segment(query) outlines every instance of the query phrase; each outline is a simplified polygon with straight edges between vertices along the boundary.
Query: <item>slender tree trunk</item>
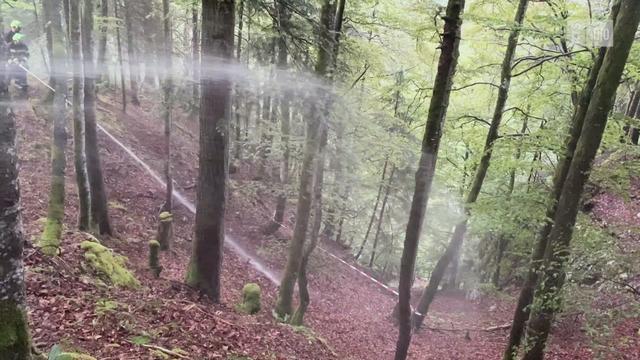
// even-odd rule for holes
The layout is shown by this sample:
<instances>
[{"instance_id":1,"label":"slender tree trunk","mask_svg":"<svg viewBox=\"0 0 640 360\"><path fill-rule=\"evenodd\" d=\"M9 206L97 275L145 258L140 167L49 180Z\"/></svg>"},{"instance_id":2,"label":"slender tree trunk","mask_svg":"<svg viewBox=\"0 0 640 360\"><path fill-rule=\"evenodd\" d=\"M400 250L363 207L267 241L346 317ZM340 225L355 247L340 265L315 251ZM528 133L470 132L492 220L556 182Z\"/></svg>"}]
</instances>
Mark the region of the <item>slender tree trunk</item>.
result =
<instances>
[{"instance_id":1,"label":"slender tree trunk","mask_svg":"<svg viewBox=\"0 0 640 360\"><path fill-rule=\"evenodd\" d=\"M13 113L8 110L12 100L3 77L0 81L0 229L0 250L0 281L2 292L0 303L0 334L4 334L0 344L0 359L31 360L31 345L27 317L23 257L24 240L21 216L18 158L16 143L16 128Z\"/></svg>"},{"instance_id":2,"label":"slender tree trunk","mask_svg":"<svg viewBox=\"0 0 640 360\"><path fill-rule=\"evenodd\" d=\"M396 347L395 360L406 360L411 339L411 308L410 299L419 240L426 210L434 177L442 130L446 116L452 84L458 60L462 21L461 17L465 4L465 0L449 0L444 19L444 29L440 47L441 51L423 138L421 155L415 177L415 187L406 231L400 268L399 297L398 307L399 333Z\"/></svg>"},{"instance_id":3,"label":"slender tree trunk","mask_svg":"<svg viewBox=\"0 0 640 360\"><path fill-rule=\"evenodd\" d=\"M548 243L549 237L561 192L565 182L583 126L585 117L607 49L602 47L590 71L589 77L580 97L579 105L575 110L572 118L571 125L566 141L564 153L561 157L554 174L552 192L547 206L545 223L538 233L535 247L532 252L530 267L521 289L515 311L508 342L503 358L505 360L513 360L517 355L517 351L521 343L526 322L530 315L530 306L533 300L534 292L539 278L540 268ZM612 12L612 19L616 18L617 12L616 7Z\"/></svg>"},{"instance_id":4,"label":"slender tree trunk","mask_svg":"<svg viewBox=\"0 0 640 360\"><path fill-rule=\"evenodd\" d=\"M139 87L138 82L140 69L136 46L135 45L134 26L132 16L134 4L131 0L125 0L125 9L124 13L126 30L128 63L129 75L131 104L138 106L140 105L139 94Z\"/></svg>"},{"instance_id":5,"label":"slender tree trunk","mask_svg":"<svg viewBox=\"0 0 640 360\"><path fill-rule=\"evenodd\" d=\"M465 203L467 207L466 211L469 216L468 206L474 203L479 195L489 167L494 144L498 137L498 133L509 92L511 77L511 70L522 24L524 20L528 3L528 0L519 0L512 29L510 33L504 59L502 65L500 88L490 128L486 140L482 156ZM464 239L467 227L467 219L457 225L450 243L445 252L439 260L437 265L430 277L429 283L425 289L413 320L413 324L416 328L420 327L427 313L443 275L453 256L460 248ZM444 270L437 266L441 264Z\"/></svg>"},{"instance_id":6,"label":"slender tree trunk","mask_svg":"<svg viewBox=\"0 0 640 360\"><path fill-rule=\"evenodd\" d=\"M120 28L119 25L116 29L116 38L118 57L119 66L120 72L120 76L122 103L122 110L126 113L127 106L126 91L124 70L122 49ZM114 15L116 19L119 19L119 13L118 15L119 5L118 0L114 0Z\"/></svg>"},{"instance_id":7,"label":"slender tree trunk","mask_svg":"<svg viewBox=\"0 0 640 360\"><path fill-rule=\"evenodd\" d=\"M79 208L78 228L82 231L87 231L90 227L90 198L85 149L85 130L84 115L82 109L83 71L80 26L80 4L79 0L70 0L70 22L71 44L73 63L73 113L74 135L74 162L78 192Z\"/></svg>"},{"instance_id":8,"label":"slender tree trunk","mask_svg":"<svg viewBox=\"0 0 640 360\"><path fill-rule=\"evenodd\" d=\"M307 272L308 265L311 255L315 249L319 240L320 229L322 222L322 195L324 180L325 153L327 142L327 131L326 127L321 125L321 133L320 146L316 160L314 180L313 201L313 206L314 210L312 227L310 235L310 241L305 250L302 258L298 275L298 284L300 300L299 305L292 316L291 325L302 326L304 322L304 316L310 302L310 297L308 289Z\"/></svg>"},{"instance_id":9,"label":"slender tree trunk","mask_svg":"<svg viewBox=\"0 0 640 360\"><path fill-rule=\"evenodd\" d=\"M608 113L612 109L615 96L640 20L640 2L633 0L621 0L619 13L616 18L613 34L613 46L607 50L585 117L579 140L557 206L552 229L549 235L549 244L545 252L545 266L536 296L541 301L533 308L525 335L529 343L523 357L524 360L541 360L543 356L553 317L558 309L559 298L565 279L564 264L570 255L570 244L584 186L588 180L593 161L599 148L608 118Z\"/></svg>"},{"instance_id":10,"label":"slender tree trunk","mask_svg":"<svg viewBox=\"0 0 640 360\"><path fill-rule=\"evenodd\" d=\"M95 67L93 63L93 46L92 42L93 32L93 0L85 0L84 4L82 22L81 26L84 63L84 99L85 135L85 140L87 163L87 169L90 189L91 219L92 223L96 225L101 235L113 235L109 217L107 199L103 177L98 145L96 113L96 102L95 79L96 74Z\"/></svg>"},{"instance_id":11,"label":"slender tree trunk","mask_svg":"<svg viewBox=\"0 0 640 360\"><path fill-rule=\"evenodd\" d=\"M98 81L108 82L109 78L108 75L106 62L107 44L107 39L108 29L106 25L100 27L99 31L98 48L97 63L98 75L99 73ZM100 15L103 19L107 19L109 16L109 0L100 0L99 9L100 7Z\"/></svg>"},{"instance_id":12,"label":"slender tree trunk","mask_svg":"<svg viewBox=\"0 0 640 360\"><path fill-rule=\"evenodd\" d=\"M381 206L380 213L378 219L378 223L374 239L373 247L368 266L372 268L374 263L378 242L379 237L384 217L386 207L390 193L393 180L394 172L395 174L396 168L394 164L391 169L387 185L386 184L385 195Z\"/></svg>"},{"instance_id":13,"label":"slender tree trunk","mask_svg":"<svg viewBox=\"0 0 640 360\"><path fill-rule=\"evenodd\" d=\"M363 252L364 248L366 244L375 219L375 215L377 212L378 205L383 191L387 168L389 162L387 157L384 163L381 181L380 182L376 199L374 203L374 207L372 213L365 235L357 253L355 257L356 262L359 259Z\"/></svg>"},{"instance_id":14,"label":"slender tree trunk","mask_svg":"<svg viewBox=\"0 0 640 360\"><path fill-rule=\"evenodd\" d=\"M197 206L194 247L187 275L187 283L197 288L216 302L220 302L220 280L223 250L226 182L228 175L228 127L232 86L231 81L224 69L233 58L234 42L235 0L202 0L202 62L208 72L201 78L200 125L200 140L199 173L197 197Z\"/></svg>"},{"instance_id":15,"label":"slender tree trunk","mask_svg":"<svg viewBox=\"0 0 640 360\"><path fill-rule=\"evenodd\" d=\"M296 215L296 222L293 237L290 243L287 262L279 290L274 313L283 319L291 315L293 310L293 294L295 283L298 278L303 256L304 245L310 217L313 194L313 180L315 159L319 149L323 129L321 128L322 118L326 109L323 105L326 103L325 95L321 94L318 99L312 99L310 106L310 118L308 122L306 139L303 152L303 158L299 183L299 192ZM331 18L331 8L330 0L324 0L321 11L321 17L320 40L318 48L318 61L314 72L320 77L325 77L328 73L331 62L330 46L331 42L330 30Z\"/></svg>"},{"instance_id":16,"label":"slender tree trunk","mask_svg":"<svg viewBox=\"0 0 640 360\"><path fill-rule=\"evenodd\" d=\"M164 53L164 63L165 73L163 81L163 109L165 146L165 159L164 172L166 185L165 200L162 210L163 214L160 218L158 240L161 250L166 250L170 249L173 236L173 229L170 215L173 211L173 182L171 172L171 135L173 100L173 94L172 55L173 45L172 32L169 10L170 12L170 5L169 0L162 0L163 10Z\"/></svg>"},{"instance_id":17,"label":"slender tree trunk","mask_svg":"<svg viewBox=\"0 0 640 360\"><path fill-rule=\"evenodd\" d=\"M64 217L65 191L65 178L66 160L65 153L67 141L66 121L65 116L66 80L64 76L66 72L64 55L65 51L64 36L60 14L61 1L57 0L51 4L51 18L47 19L50 26L53 56L51 60L52 76L56 78L53 106L48 115L53 121L53 139L51 153L51 180L47 218L39 243L43 253L47 255L58 255L62 233Z\"/></svg>"}]
</instances>

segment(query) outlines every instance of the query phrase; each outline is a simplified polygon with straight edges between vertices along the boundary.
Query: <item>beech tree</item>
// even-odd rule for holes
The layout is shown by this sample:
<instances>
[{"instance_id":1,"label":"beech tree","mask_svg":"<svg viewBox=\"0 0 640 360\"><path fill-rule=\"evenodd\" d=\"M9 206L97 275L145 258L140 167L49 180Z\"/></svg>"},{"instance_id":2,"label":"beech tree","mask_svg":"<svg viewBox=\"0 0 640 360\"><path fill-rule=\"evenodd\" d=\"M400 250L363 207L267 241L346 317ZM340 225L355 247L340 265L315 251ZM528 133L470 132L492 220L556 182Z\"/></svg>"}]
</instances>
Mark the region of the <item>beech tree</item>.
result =
<instances>
[{"instance_id":1,"label":"beech tree","mask_svg":"<svg viewBox=\"0 0 640 360\"><path fill-rule=\"evenodd\" d=\"M398 305L399 334L396 346L395 360L406 360L411 339L411 289L413 282L418 245L433 182L444 122L446 117L453 80L458 61L462 21L462 15L465 4L465 0L449 0L444 18L444 27L440 48L441 50L428 113L422 145L420 158L415 176L415 186L405 235L404 246L402 254L398 292L399 296Z\"/></svg>"},{"instance_id":2,"label":"beech tree","mask_svg":"<svg viewBox=\"0 0 640 360\"><path fill-rule=\"evenodd\" d=\"M218 303L220 299L220 280L224 239L224 224L226 184L228 173L228 128L231 91L231 81L225 73L224 68L233 58L234 44L235 0L202 0L201 83L200 118L200 145L195 236L193 251L187 275L187 283L197 288ZM216 69L223 66L222 70Z\"/></svg>"},{"instance_id":3,"label":"beech tree","mask_svg":"<svg viewBox=\"0 0 640 360\"><path fill-rule=\"evenodd\" d=\"M27 319L23 256L24 240L21 215L20 189L18 175L18 156L16 144L16 127L14 115L9 111L12 99L9 93L7 84L3 79L0 83L0 320L0 333L2 337L0 344L0 359L31 360L31 344Z\"/></svg>"},{"instance_id":4,"label":"beech tree","mask_svg":"<svg viewBox=\"0 0 640 360\"><path fill-rule=\"evenodd\" d=\"M543 358L543 353L549 333L554 315L559 309L559 297L566 278L564 267L570 255L570 245L584 187L589 177L594 160L599 148L618 87L640 22L640 2L632 0L621 0L613 31L613 46L606 51L584 118L582 128L568 172L562 188L553 221L545 254L544 268L531 315L527 326L526 335L528 344L523 359L528 360L538 360Z\"/></svg>"},{"instance_id":5,"label":"beech tree","mask_svg":"<svg viewBox=\"0 0 640 360\"><path fill-rule=\"evenodd\" d=\"M85 0L83 10L81 31L82 35L82 44L84 63L84 100L85 138L87 169L89 179L91 212L91 219L93 226L97 227L97 231L102 235L114 235L109 218L107 198L103 176L97 135L96 102L95 77L97 73L93 62L93 0Z\"/></svg>"}]
</instances>

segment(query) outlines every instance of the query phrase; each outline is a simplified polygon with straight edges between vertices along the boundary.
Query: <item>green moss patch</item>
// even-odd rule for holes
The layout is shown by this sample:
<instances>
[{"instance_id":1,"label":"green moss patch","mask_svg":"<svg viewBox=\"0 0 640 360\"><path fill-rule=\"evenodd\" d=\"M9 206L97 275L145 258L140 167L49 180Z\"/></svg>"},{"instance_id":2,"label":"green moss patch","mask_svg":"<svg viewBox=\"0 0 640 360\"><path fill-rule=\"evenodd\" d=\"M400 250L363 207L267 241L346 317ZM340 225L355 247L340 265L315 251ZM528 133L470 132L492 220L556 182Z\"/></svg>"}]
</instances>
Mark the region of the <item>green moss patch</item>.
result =
<instances>
[{"instance_id":1,"label":"green moss patch","mask_svg":"<svg viewBox=\"0 0 640 360\"><path fill-rule=\"evenodd\" d=\"M90 241L84 241L79 245L85 252L84 256L90 266L102 276L114 285L124 287L134 288L139 286L140 284L133 274L126 268L126 258L116 254L108 248L96 242Z\"/></svg>"},{"instance_id":2,"label":"green moss patch","mask_svg":"<svg viewBox=\"0 0 640 360\"><path fill-rule=\"evenodd\" d=\"M243 287L242 292L243 298L242 303L237 305L237 309L248 314L255 314L260 311L261 305L261 290L258 284L252 283L248 283Z\"/></svg>"}]
</instances>

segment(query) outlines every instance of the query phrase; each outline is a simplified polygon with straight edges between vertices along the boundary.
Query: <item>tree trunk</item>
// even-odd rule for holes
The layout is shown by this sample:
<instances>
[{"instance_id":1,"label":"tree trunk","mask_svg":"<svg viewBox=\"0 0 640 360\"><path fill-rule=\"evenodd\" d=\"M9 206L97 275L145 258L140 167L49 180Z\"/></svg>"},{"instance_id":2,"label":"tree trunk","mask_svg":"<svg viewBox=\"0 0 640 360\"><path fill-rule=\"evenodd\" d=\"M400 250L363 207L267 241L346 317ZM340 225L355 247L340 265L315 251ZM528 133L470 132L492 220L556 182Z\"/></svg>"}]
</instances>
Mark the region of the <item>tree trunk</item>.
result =
<instances>
[{"instance_id":1,"label":"tree trunk","mask_svg":"<svg viewBox=\"0 0 640 360\"><path fill-rule=\"evenodd\" d=\"M585 117L607 49L602 47L590 71L588 80L582 92L578 106L575 110L572 118L571 125L566 141L564 153L556 167L553 182L553 186L545 216L546 220L538 234L535 247L532 253L530 267L519 295L510 332L508 343L503 356L503 360L513 360L517 355L517 351L521 343L525 325L530 315L530 306L533 300L534 293L539 277L540 268L548 243L548 237L553 225L552 221L555 216L558 202L567 176L582 129ZM616 18L617 10L612 11L612 19Z\"/></svg>"},{"instance_id":2,"label":"tree trunk","mask_svg":"<svg viewBox=\"0 0 640 360\"><path fill-rule=\"evenodd\" d=\"M85 140L87 163L87 170L89 179L91 211L91 220L101 235L113 235L109 217L107 199L103 177L98 145L96 113L96 102L95 79L96 74L95 67L93 63L93 46L92 42L93 32L93 0L85 0L81 27L84 63L84 96Z\"/></svg>"},{"instance_id":3,"label":"tree trunk","mask_svg":"<svg viewBox=\"0 0 640 360\"><path fill-rule=\"evenodd\" d=\"M498 137L498 133L507 99L510 86L512 65L522 25L529 0L519 0L512 29L510 33L504 59L502 65L500 88L490 128L487 135L483 153L468 195L465 202L467 215L469 215L468 206L475 203L479 195L489 167L494 144ZM444 273L437 265L430 277L429 284L422 295L417 312L414 317L413 323L416 328L420 327L431 303ZM457 226L449 246L438 262L443 264L445 270L452 258L453 252L460 248L464 239L468 220L464 220Z\"/></svg>"},{"instance_id":4,"label":"tree trunk","mask_svg":"<svg viewBox=\"0 0 640 360\"><path fill-rule=\"evenodd\" d=\"M165 201L161 212L166 213L160 217L158 240L160 244L160 249L165 251L170 249L173 236L172 221L165 221L162 219L173 213L173 182L171 172L171 132L172 120L173 98L172 54L173 46L172 31L169 11L170 7L169 0L162 0L163 10L164 53L164 62L163 66L165 70L163 89L163 109L165 146L165 158L164 171L166 186Z\"/></svg>"},{"instance_id":5,"label":"tree trunk","mask_svg":"<svg viewBox=\"0 0 640 360\"><path fill-rule=\"evenodd\" d=\"M368 265L371 269L374 263L378 242L379 237L386 207L390 193L394 175L396 168L393 164L386 187L385 192L378 219L378 223L375 235L374 240L372 251Z\"/></svg>"},{"instance_id":6,"label":"tree trunk","mask_svg":"<svg viewBox=\"0 0 640 360\"><path fill-rule=\"evenodd\" d=\"M132 16L134 3L130 0L126 0L124 13L126 30L128 64L130 88L130 102L135 106L140 106L139 93L139 87L138 82L140 69L138 57L134 39L134 28Z\"/></svg>"},{"instance_id":7,"label":"tree trunk","mask_svg":"<svg viewBox=\"0 0 640 360\"><path fill-rule=\"evenodd\" d=\"M278 230L284 221L287 198L287 188L289 181L289 164L291 151L289 142L290 140L290 104L289 100L292 94L288 91L285 91L278 96L280 110L282 159L280 165L280 191L277 198L276 207L271 225L267 232L271 234ZM288 67L288 57L287 44L285 34L289 31L290 13L284 0L278 0L277 5L277 14L279 30L280 35L277 40L277 64L278 74L283 77L287 77L286 70Z\"/></svg>"},{"instance_id":8,"label":"tree trunk","mask_svg":"<svg viewBox=\"0 0 640 360\"><path fill-rule=\"evenodd\" d=\"M216 302L220 302L220 280L223 250L226 182L228 175L228 124L230 115L231 79L226 75L225 68L233 58L234 42L234 19L235 4L234 0L202 0L202 62L208 71L201 80L200 123L200 146L195 237L192 256L187 275L187 283L197 288Z\"/></svg>"},{"instance_id":9,"label":"tree trunk","mask_svg":"<svg viewBox=\"0 0 640 360\"><path fill-rule=\"evenodd\" d=\"M317 99L312 99L310 106L310 118L308 122L306 140L304 146L299 185L299 191L296 215L296 222L293 237L290 243L287 262L279 290L276 305L274 311L277 316L283 319L292 314L293 293L296 280L298 279L311 210L313 194L313 180L315 159L319 149L323 129L321 128L322 118L326 109L323 105L326 101L325 94L321 94ZM320 40L318 46L318 61L314 72L320 77L326 77L331 63L331 38L330 34L331 14L331 8L330 0L324 0L321 11L320 28Z\"/></svg>"},{"instance_id":10,"label":"tree trunk","mask_svg":"<svg viewBox=\"0 0 640 360\"><path fill-rule=\"evenodd\" d=\"M411 308L410 299L419 240L432 186L443 127L449 102L449 97L458 60L462 21L461 17L465 4L465 0L449 0L444 19L444 29L442 38L440 55L422 144L421 155L415 177L415 187L405 236L403 253L401 257L398 306L399 332L396 348L395 360L406 360L411 339Z\"/></svg>"},{"instance_id":11,"label":"tree trunk","mask_svg":"<svg viewBox=\"0 0 640 360\"><path fill-rule=\"evenodd\" d=\"M24 241L21 216L18 163L18 157L16 143L16 128L13 114L8 110L11 105L11 99L6 82L0 80L0 229L0 249L4 249L0 254L0 281L3 296L0 300L0 334L4 334L0 344L0 359L6 359L31 360L31 343L28 326L24 277L23 253Z\"/></svg>"},{"instance_id":12,"label":"tree trunk","mask_svg":"<svg viewBox=\"0 0 640 360\"><path fill-rule=\"evenodd\" d=\"M200 89L200 52L199 25L198 27L199 19L199 13L198 8L195 1L192 8L192 58L193 80L192 94L193 102L194 106L199 103ZM240 43L240 40L237 42Z\"/></svg>"},{"instance_id":13,"label":"tree trunk","mask_svg":"<svg viewBox=\"0 0 640 360\"><path fill-rule=\"evenodd\" d=\"M313 197L314 195L313 206L314 210L313 219L313 223L310 235L310 241L305 250L301 262L298 277L298 284L300 300L299 305L293 315L290 323L295 326L302 326L304 322L304 316L310 302L310 297L308 289L307 272L308 265L311 255L315 249L319 240L320 229L322 222L322 195L324 180L325 152L327 143L327 127L321 125L321 139L315 166L314 184Z\"/></svg>"},{"instance_id":14,"label":"tree trunk","mask_svg":"<svg viewBox=\"0 0 640 360\"><path fill-rule=\"evenodd\" d=\"M526 336L529 343L523 358L525 360L538 360L542 359L553 317L558 309L559 295L565 280L564 264L570 255L570 244L584 186L588 180L593 161L598 151L608 118L608 113L612 109L615 96L640 20L640 2L633 0L621 0L620 9L615 21L613 36L613 46L607 50L585 117L579 140L559 200L553 221L553 226L549 235L549 244L545 252L545 266L536 296L541 302L533 308L526 332Z\"/></svg>"},{"instance_id":15,"label":"tree trunk","mask_svg":"<svg viewBox=\"0 0 640 360\"><path fill-rule=\"evenodd\" d=\"M116 29L116 38L118 57L120 76L122 103L122 110L126 113L127 106L125 81L123 59L121 39L120 29L119 25ZM118 0L115 0L114 5L114 14L115 18L119 20L119 16L118 12L119 8Z\"/></svg>"},{"instance_id":16,"label":"tree trunk","mask_svg":"<svg viewBox=\"0 0 640 360\"><path fill-rule=\"evenodd\" d=\"M381 181L380 182L376 199L374 203L374 207L372 213L365 235L357 253L355 257L356 262L359 259L363 252L364 248L366 244L375 219L375 215L377 212L378 205L383 191L387 168L389 162L387 157L384 163Z\"/></svg>"},{"instance_id":17,"label":"tree trunk","mask_svg":"<svg viewBox=\"0 0 640 360\"><path fill-rule=\"evenodd\" d=\"M109 77L108 76L106 61L107 43L107 39L108 29L106 25L100 26L99 33L98 51L97 60L97 67L99 76L98 81L108 82ZM109 0L100 0L99 9L100 7L100 15L105 21L109 16ZM90 0L92 2L94 1Z\"/></svg>"},{"instance_id":18,"label":"tree trunk","mask_svg":"<svg viewBox=\"0 0 640 360\"><path fill-rule=\"evenodd\" d=\"M85 149L85 127L84 118L82 110L83 66L82 61L80 23L80 5L79 0L70 0L70 24L71 44L73 63L73 104L74 148L74 162L78 192L79 211L78 226L79 230L86 231L90 229L90 198Z\"/></svg>"},{"instance_id":19,"label":"tree trunk","mask_svg":"<svg viewBox=\"0 0 640 360\"><path fill-rule=\"evenodd\" d=\"M55 84L55 92L52 107L48 114L53 123L53 139L51 153L51 181L46 223L39 242L42 252L47 255L58 255L62 233L64 217L65 193L65 175L66 161L65 152L67 137L65 113L66 81L64 74L66 74L64 52L65 54L64 35L60 13L61 2L57 0L51 4L51 18L47 19L50 26L53 56L51 61L52 76L56 77Z\"/></svg>"}]
</instances>

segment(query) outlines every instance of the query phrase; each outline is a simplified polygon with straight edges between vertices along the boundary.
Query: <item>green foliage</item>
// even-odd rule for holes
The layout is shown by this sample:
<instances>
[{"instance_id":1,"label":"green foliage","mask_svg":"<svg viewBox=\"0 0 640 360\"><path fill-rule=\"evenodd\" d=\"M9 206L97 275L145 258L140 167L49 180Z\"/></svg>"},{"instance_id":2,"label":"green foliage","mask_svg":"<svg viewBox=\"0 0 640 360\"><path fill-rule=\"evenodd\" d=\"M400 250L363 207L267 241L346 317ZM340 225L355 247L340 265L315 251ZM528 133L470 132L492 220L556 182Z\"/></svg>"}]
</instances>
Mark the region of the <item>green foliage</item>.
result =
<instances>
[{"instance_id":1,"label":"green foliage","mask_svg":"<svg viewBox=\"0 0 640 360\"><path fill-rule=\"evenodd\" d=\"M79 245L85 252L85 259L91 267L112 284L117 286L135 288L140 285L138 281L135 277L126 267L126 258L116 254L111 250L96 242L92 241L84 241Z\"/></svg>"},{"instance_id":2,"label":"green foliage","mask_svg":"<svg viewBox=\"0 0 640 360\"><path fill-rule=\"evenodd\" d=\"M62 346L55 344L49 352L47 360L97 360L93 357L88 355L75 352L70 352L64 351Z\"/></svg>"}]
</instances>

